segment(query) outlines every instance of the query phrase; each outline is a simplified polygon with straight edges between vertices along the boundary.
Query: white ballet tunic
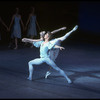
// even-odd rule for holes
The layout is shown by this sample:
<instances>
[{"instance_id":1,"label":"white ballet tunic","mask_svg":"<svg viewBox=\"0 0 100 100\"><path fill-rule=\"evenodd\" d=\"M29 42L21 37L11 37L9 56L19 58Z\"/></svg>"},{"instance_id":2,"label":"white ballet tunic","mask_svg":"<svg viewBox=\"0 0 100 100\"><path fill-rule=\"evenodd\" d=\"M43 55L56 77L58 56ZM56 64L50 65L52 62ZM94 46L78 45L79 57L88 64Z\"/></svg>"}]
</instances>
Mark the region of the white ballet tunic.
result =
<instances>
[{"instance_id":1,"label":"white ballet tunic","mask_svg":"<svg viewBox=\"0 0 100 100\"><path fill-rule=\"evenodd\" d=\"M55 45L50 43L50 42L47 43L43 45L43 42L45 41L41 41L37 42L33 42L33 45L38 48L40 47L40 56L41 58L50 57L50 55L49 51L54 48Z\"/></svg>"}]
</instances>

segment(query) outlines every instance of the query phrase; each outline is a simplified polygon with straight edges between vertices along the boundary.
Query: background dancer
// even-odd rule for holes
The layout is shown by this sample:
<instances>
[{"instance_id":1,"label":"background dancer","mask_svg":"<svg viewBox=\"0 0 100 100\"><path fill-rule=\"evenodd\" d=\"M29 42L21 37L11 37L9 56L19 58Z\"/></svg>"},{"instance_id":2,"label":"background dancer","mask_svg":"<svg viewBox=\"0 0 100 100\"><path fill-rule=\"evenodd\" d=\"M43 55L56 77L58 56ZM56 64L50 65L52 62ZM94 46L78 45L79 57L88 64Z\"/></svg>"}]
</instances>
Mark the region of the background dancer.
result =
<instances>
[{"instance_id":1,"label":"background dancer","mask_svg":"<svg viewBox=\"0 0 100 100\"><path fill-rule=\"evenodd\" d=\"M14 39L15 44L15 48L13 49L17 49L18 47L18 38L21 38L21 29L20 22L23 28L24 31L24 26L23 22L21 18L21 15L19 13L19 8L16 8L16 11L12 18L9 28L9 32L10 31L12 24L13 24L12 34L11 35L11 39ZM9 45L10 48L13 42L12 40ZM14 22L14 25L13 23Z\"/></svg>"},{"instance_id":2,"label":"background dancer","mask_svg":"<svg viewBox=\"0 0 100 100\"><path fill-rule=\"evenodd\" d=\"M35 11L34 7L31 7L31 14L30 12L29 17L26 24L25 30L26 30L28 26L27 37L30 37L28 38L33 39L34 36L37 36L37 31L36 26L37 24L39 31L40 29L40 27L36 18ZM32 44L31 49L33 46Z\"/></svg>"}]
</instances>

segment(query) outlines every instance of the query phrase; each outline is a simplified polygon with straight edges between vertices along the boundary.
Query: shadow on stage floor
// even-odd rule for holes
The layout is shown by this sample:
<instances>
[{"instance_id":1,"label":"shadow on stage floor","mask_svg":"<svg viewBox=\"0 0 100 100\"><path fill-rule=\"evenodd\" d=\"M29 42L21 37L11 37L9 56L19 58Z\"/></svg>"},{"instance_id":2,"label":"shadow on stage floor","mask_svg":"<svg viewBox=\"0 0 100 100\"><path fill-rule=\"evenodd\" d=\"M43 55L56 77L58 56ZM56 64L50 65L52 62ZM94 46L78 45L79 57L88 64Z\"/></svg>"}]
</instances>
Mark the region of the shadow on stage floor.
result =
<instances>
[{"instance_id":1,"label":"shadow on stage floor","mask_svg":"<svg viewBox=\"0 0 100 100\"><path fill-rule=\"evenodd\" d=\"M36 47L31 48L24 46L20 45L18 50L9 49L6 45L1 45L0 48L0 98L30 98L34 98L32 99L39 98L37 99L42 98L40 99L47 98L51 99L54 98L60 98L65 99L63 98L70 99L76 98L89 99L96 99L100 98L100 46L96 44L81 43L74 43L65 45L63 45L66 49L62 51L60 51L60 53L56 61L56 63L60 68L64 70L67 75L71 78L73 82L72 84L68 84L64 77L62 77L59 73L52 69L51 70L51 75L46 79L44 78L45 74L49 67L48 65L44 64L37 66L34 68L33 79L32 81L27 80L28 74L28 61L39 57L39 49L35 48Z\"/></svg>"}]
</instances>

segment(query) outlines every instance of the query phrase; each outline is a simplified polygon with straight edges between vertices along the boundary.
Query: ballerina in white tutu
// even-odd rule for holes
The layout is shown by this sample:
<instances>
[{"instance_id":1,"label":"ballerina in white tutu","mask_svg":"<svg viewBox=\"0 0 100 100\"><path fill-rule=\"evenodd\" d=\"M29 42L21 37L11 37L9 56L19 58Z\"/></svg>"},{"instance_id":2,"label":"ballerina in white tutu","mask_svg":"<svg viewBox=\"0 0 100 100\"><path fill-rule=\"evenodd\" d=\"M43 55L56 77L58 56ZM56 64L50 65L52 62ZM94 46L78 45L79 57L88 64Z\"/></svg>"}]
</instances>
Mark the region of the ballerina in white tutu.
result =
<instances>
[{"instance_id":1,"label":"ballerina in white tutu","mask_svg":"<svg viewBox=\"0 0 100 100\"><path fill-rule=\"evenodd\" d=\"M74 28L63 36L59 38L56 38L50 41L52 45L53 44L60 46L63 41L68 38L70 34L78 29L78 25L77 24ZM58 56L59 52L59 49L51 49L49 53L50 53L50 57L54 62ZM46 78L52 73L50 71L51 67L50 67L46 73L45 78Z\"/></svg>"}]
</instances>

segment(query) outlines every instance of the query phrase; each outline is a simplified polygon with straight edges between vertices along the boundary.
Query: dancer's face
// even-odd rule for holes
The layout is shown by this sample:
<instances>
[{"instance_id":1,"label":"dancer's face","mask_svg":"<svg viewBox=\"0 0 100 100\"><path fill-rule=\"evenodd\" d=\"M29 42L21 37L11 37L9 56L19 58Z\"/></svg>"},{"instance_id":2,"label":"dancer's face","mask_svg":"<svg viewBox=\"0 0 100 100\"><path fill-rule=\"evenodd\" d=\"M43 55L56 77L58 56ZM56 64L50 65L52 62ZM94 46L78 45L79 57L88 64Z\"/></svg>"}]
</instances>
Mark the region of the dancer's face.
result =
<instances>
[{"instance_id":1,"label":"dancer's face","mask_svg":"<svg viewBox=\"0 0 100 100\"><path fill-rule=\"evenodd\" d=\"M47 32L44 37L46 39L49 37Z\"/></svg>"},{"instance_id":2,"label":"dancer's face","mask_svg":"<svg viewBox=\"0 0 100 100\"><path fill-rule=\"evenodd\" d=\"M51 34L50 33L46 33L44 37L44 39L48 39L48 41L51 37Z\"/></svg>"},{"instance_id":3,"label":"dancer's face","mask_svg":"<svg viewBox=\"0 0 100 100\"><path fill-rule=\"evenodd\" d=\"M19 13L19 8L16 8L16 13Z\"/></svg>"},{"instance_id":4,"label":"dancer's face","mask_svg":"<svg viewBox=\"0 0 100 100\"><path fill-rule=\"evenodd\" d=\"M34 7L32 7L31 10L32 13L36 12L35 11Z\"/></svg>"}]
</instances>

